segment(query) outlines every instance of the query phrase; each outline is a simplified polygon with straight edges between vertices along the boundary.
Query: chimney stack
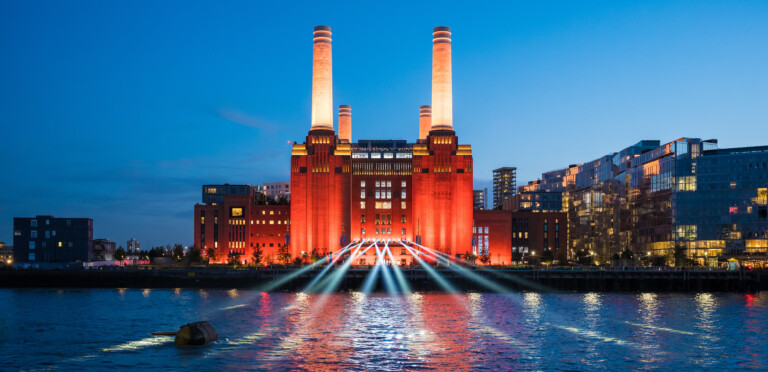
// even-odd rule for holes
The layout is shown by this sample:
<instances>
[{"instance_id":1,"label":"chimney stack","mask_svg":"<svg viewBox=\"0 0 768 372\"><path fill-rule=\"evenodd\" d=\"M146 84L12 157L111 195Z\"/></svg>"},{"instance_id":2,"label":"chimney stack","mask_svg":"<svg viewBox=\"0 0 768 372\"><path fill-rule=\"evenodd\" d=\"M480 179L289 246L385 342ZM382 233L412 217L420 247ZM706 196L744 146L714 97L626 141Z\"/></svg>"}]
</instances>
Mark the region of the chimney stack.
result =
<instances>
[{"instance_id":1,"label":"chimney stack","mask_svg":"<svg viewBox=\"0 0 768 372\"><path fill-rule=\"evenodd\" d=\"M351 107L348 105L339 105L339 117L338 121L339 125L339 129L338 133L339 139L344 140L351 143Z\"/></svg>"},{"instance_id":2,"label":"chimney stack","mask_svg":"<svg viewBox=\"0 0 768 372\"><path fill-rule=\"evenodd\" d=\"M419 139L426 139L427 135L428 135L431 128L432 118L432 111L430 105L421 105L420 108L420 118L419 135Z\"/></svg>"},{"instance_id":3,"label":"chimney stack","mask_svg":"<svg viewBox=\"0 0 768 372\"><path fill-rule=\"evenodd\" d=\"M333 130L332 74L331 28L327 26L315 26L314 30L313 61L312 96L311 129L324 129Z\"/></svg>"},{"instance_id":4,"label":"chimney stack","mask_svg":"<svg viewBox=\"0 0 768 372\"><path fill-rule=\"evenodd\" d=\"M432 124L431 130L453 130L452 121L452 83L451 60L451 34L450 27L440 26L434 28L433 37L432 89L432 107L433 111Z\"/></svg>"}]
</instances>

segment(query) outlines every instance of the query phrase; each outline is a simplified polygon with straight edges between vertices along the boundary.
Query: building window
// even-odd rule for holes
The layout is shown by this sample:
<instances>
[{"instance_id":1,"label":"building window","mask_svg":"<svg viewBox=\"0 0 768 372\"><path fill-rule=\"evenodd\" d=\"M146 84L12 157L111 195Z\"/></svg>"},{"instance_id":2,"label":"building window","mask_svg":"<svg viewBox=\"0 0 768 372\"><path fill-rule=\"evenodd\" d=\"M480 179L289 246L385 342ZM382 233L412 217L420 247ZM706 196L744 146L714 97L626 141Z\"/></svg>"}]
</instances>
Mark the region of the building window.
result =
<instances>
[{"instance_id":1,"label":"building window","mask_svg":"<svg viewBox=\"0 0 768 372\"><path fill-rule=\"evenodd\" d=\"M365 209L366 208L365 201L361 201L360 203L360 207L361 209Z\"/></svg>"},{"instance_id":2,"label":"building window","mask_svg":"<svg viewBox=\"0 0 768 372\"><path fill-rule=\"evenodd\" d=\"M35 243L34 241L30 241L29 244L29 249L35 249Z\"/></svg>"},{"instance_id":3,"label":"building window","mask_svg":"<svg viewBox=\"0 0 768 372\"><path fill-rule=\"evenodd\" d=\"M407 229L403 228L401 230L401 235L405 235L406 234L406 230Z\"/></svg>"},{"instance_id":4,"label":"building window","mask_svg":"<svg viewBox=\"0 0 768 372\"><path fill-rule=\"evenodd\" d=\"M380 234L380 229L378 228L375 229L375 234Z\"/></svg>"},{"instance_id":5,"label":"building window","mask_svg":"<svg viewBox=\"0 0 768 372\"><path fill-rule=\"evenodd\" d=\"M386 193L386 199L391 199L391 190L387 190Z\"/></svg>"},{"instance_id":6,"label":"building window","mask_svg":"<svg viewBox=\"0 0 768 372\"><path fill-rule=\"evenodd\" d=\"M28 258L29 261L35 261L35 253L29 253Z\"/></svg>"},{"instance_id":7,"label":"building window","mask_svg":"<svg viewBox=\"0 0 768 372\"><path fill-rule=\"evenodd\" d=\"M366 184L365 180L361 180L360 183L360 187L365 187L366 185Z\"/></svg>"},{"instance_id":8,"label":"building window","mask_svg":"<svg viewBox=\"0 0 768 372\"><path fill-rule=\"evenodd\" d=\"M387 229L387 234L390 234L391 236L391 228L387 228L386 231Z\"/></svg>"},{"instance_id":9,"label":"building window","mask_svg":"<svg viewBox=\"0 0 768 372\"><path fill-rule=\"evenodd\" d=\"M363 228L365 227L361 228L361 235L365 235L365 228Z\"/></svg>"},{"instance_id":10,"label":"building window","mask_svg":"<svg viewBox=\"0 0 768 372\"><path fill-rule=\"evenodd\" d=\"M35 239L37 238L37 232L36 230L32 230L30 234L30 238Z\"/></svg>"},{"instance_id":11,"label":"building window","mask_svg":"<svg viewBox=\"0 0 768 372\"><path fill-rule=\"evenodd\" d=\"M402 181L401 182L401 187L404 187L402 188L406 187L406 181L404 180Z\"/></svg>"},{"instance_id":12,"label":"building window","mask_svg":"<svg viewBox=\"0 0 768 372\"><path fill-rule=\"evenodd\" d=\"M375 185L376 187L380 187L380 181L376 181Z\"/></svg>"},{"instance_id":13,"label":"building window","mask_svg":"<svg viewBox=\"0 0 768 372\"><path fill-rule=\"evenodd\" d=\"M406 223L406 214L402 214L401 217L401 223Z\"/></svg>"},{"instance_id":14,"label":"building window","mask_svg":"<svg viewBox=\"0 0 768 372\"><path fill-rule=\"evenodd\" d=\"M380 199L380 191L378 190L376 190L375 194L375 198L378 199Z\"/></svg>"},{"instance_id":15,"label":"building window","mask_svg":"<svg viewBox=\"0 0 768 372\"><path fill-rule=\"evenodd\" d=\"M71 219L67 219L67 225L71 225Z\"/></svg>"},{"instance_id":16,"label":"building window","mask_svg":"<svg viewBox=\"0 0 768 372\"><path fill-rule=\"evenodd\" d=\"M380 223L380 214L376 214L375 217L375 225L379 225Z\"/></svg>"},{"instance_id":17,"label":"building window","mask_svg":"<svg viewBox=\"0 0 768 372\"><path fill-rule=\"evenodd\" d=\"M37 221L36 219L32 219L30 222L30 226L33 227L37 227Z\"/></svg>"},{"instance_id":18,"label":"building window","mask_svg":"<svg viewBox=\"0 0 768 372\"><path fill-rule=\"evenodd\" d=\"M45 236L46 240L48 238L50 238L50 231L46 230L45 232Z\"/></svg>"},{"instance_id":19,"label":"building window","mask_svg":"<svg viewBox=\"0 0 768 372\"><path fill-rule=\"evenodd\" d=\"M401 201L401 209L406 209L406 203L405 201Z\"/></svg>"},{"instance_id":20,"label":"building window","mask_svg":"<svg viewBox=\"0 0 768 372\"><path fill-rule=\"evenodd\" d=\"M386 183L386 187L391 187L391 181L387 181Z\"/></svg>"},{"instance_id":21,"label":"building window","mask_svg":"<svg viewBox=\"0 0 768 372\"><path fill-rule=\"evenodd\" d=\"M402 190L401 193L401 198L404 199L406 198L406 190Z\"/></svg>"},{"instance_id":22,"label":"building window","mask_svg":"<svg viewBox=\"0 0 768 372\"><path fill-rule=\"evenodd\" d=\"M375 209L391 209L391 202L385 201L387 202L379 202L377 201L375 205Z\"/></svg>"},{"instance_id":23,"label":"building window","mask_svg":"<svg viewBox=\"0 0 768 372\"><path fill-rule=\"evenodd\" d=\"M363 188L361 191L360 197L361 199L365 199L365 191Z\"/></svg>"},{"instance_id":24,"label":"building window","mask_svg":"<svg viewBox=\"0 0 768 372\"><path fill-rule=\"evenodd\" d=\"M361 223L365 223L366 221L366 219L365 214L361 214Z\"/></svg>"}]
</instances>

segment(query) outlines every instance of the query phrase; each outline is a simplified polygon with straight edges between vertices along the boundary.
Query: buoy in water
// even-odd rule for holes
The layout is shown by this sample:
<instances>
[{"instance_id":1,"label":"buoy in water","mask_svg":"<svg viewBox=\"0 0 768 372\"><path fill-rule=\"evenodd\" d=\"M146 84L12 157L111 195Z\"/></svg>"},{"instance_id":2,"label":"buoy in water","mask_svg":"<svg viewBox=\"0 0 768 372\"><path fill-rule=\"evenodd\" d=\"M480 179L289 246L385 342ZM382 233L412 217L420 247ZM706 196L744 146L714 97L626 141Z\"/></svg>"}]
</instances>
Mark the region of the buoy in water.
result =
<instances>
[{"instance_id":1,"label":"buoy in water","mask_svg":"<svg viewBox=\"0 0 768 372\"><path fill-rule=\"evenodd\" d=\"M152 335L175 336L174 344L178 346L200 346L218 340L218 336L216 330L206 321L200 321L181 326L178 332L153 332Z\"/></svg>"}]
</instances>

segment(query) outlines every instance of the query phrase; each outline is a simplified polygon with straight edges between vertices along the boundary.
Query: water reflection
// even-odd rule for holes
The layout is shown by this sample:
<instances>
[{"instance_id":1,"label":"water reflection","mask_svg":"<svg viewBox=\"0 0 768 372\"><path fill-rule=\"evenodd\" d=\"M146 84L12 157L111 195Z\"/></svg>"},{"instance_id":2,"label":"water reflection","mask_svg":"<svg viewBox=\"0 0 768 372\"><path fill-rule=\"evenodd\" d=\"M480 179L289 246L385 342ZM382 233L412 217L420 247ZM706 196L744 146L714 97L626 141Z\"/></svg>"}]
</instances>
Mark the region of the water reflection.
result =
<instances>
[{"instance_id":1,"label":"water reflection","mask_svg":"<svg viewBox=\"0 0 768 372\"><path fill-rule=\"evenodd\" d=\"M768 365L768 336L764 325L768 315L768 295L662 294L548 294L532 293L482 294L415 293L396 295L363 292L322 294L213 290L201 291L151 290L119 290L55 291L0 291L0 340L7 355L15 355L7 369L50 369L54 365L63 370L91 368L140 369L409 370L417 369L474 370L483 368L495 370L672 369L766 369ZM217 329L222 340L206 348L189 350L173 348L171 337L149 337L150 331L175 329L185 321L208 319Z\"/></svg>"}]
</instances>

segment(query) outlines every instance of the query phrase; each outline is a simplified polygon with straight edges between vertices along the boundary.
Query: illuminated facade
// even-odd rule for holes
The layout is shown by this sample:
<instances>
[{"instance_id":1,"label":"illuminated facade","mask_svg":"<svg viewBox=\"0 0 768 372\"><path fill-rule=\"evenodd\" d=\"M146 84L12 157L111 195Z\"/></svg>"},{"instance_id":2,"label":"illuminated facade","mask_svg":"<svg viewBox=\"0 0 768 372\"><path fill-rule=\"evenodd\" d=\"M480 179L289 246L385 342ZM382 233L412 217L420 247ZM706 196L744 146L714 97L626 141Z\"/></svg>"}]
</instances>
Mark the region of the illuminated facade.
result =
<instances>
[{"instance_id":1,"label":"illuminated facade","mask_svg":"<svg viewBox=\"0 0 768 372\"><path fill-rule=\"evenodd\" d=\"M570 250L592 250L603 260L626 249L641 255L670 255L676 246L684 246L688 257L702 264L715 265L718 257L737 256L748 259L765 256L768 245L768 219L766 213L766 189L768 185L768 146L717 150L717 141L692 138L682 138L662 145L659 141L642 141L619 152L585 163L543 174L541 182L527 185L528 190L557 191L563 193L563 204L568 213Z\"/></svg>"},{"instance_id":2,"label":"illuminated facade","mask_svg":"<svg viewBox=\"0 0 768 372\"><path fill-rule=\"evenodd\" d=\"M248 185L226 185L204 185L202 194L203 204L196 204L194 208L194 242L213 263L227 263L235 254L239 263L246 264L253 263L253 252L260 247L262 254L262 263L278 263L278 250L287 244L290 232L290 205L276 203L258 190L262 188Z\"/></svg>"},{"instance_id":3,"label":"illuminated facade","mask_svg":"<svg viewBox=\"0 0 768 372\"><path fill-rule=\"evenodd\" d=\"M451 34L448 27L436 27L433 34L432 105L420 107L419 137L413 144L403 140L361 140L355 143L351 137L351 107L344 105L339 107L339 136L333 131L332 119L325 114L332 111L331 32L329 27L317 26L314 33L312 109L311 127L304 143L294 144L291 159L291 251L293 255L314 250L324 254L334 251L351 241L368 240L411 240L452 255L470 249L472 237L472 154L470 145L460 145L453 129L452 115ZM413 262L408 258L397 258L398 262Z\"/></svg>"},{"instance_id":4,"label":"illuminated facade","mask_svg":"<svg viewBox=\"0 0 768 372\"><path fill-rule=\"evenodd\" d=\"M504 202L512 198L516 193L516 167L503 167L493 170L493 209L501 209Z\"/></svg>"}]
</instances>

